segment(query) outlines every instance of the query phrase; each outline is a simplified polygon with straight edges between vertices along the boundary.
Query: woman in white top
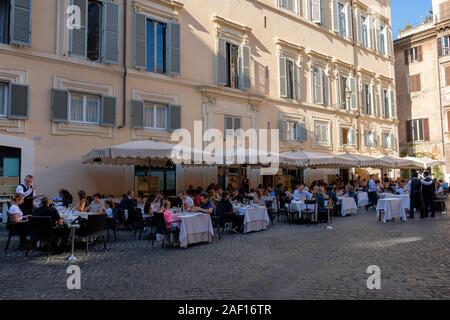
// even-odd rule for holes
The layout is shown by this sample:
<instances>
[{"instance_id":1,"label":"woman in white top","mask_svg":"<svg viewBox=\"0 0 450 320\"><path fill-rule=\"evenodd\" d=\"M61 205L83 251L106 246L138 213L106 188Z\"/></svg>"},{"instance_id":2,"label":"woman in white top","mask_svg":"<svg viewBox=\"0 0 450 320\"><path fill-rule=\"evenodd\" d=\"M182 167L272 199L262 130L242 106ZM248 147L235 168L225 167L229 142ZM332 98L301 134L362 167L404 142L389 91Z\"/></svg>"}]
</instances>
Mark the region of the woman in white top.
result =
<instances>
[{"instance_id":1,"label":"woman in white top","mask_svg":"<svg viewBox=\"0 0 450 320\"><path fill-rule=\"evenodd\" d=\"M12 199L10 208L8 212L10 223L10 227L13 232L20 234L20 241L19 248L23 248L27 242L28 224L24 219L23 213L19 206L24 202L24 196L21 194L16 194Z\"/></svg>"}]
</instances>

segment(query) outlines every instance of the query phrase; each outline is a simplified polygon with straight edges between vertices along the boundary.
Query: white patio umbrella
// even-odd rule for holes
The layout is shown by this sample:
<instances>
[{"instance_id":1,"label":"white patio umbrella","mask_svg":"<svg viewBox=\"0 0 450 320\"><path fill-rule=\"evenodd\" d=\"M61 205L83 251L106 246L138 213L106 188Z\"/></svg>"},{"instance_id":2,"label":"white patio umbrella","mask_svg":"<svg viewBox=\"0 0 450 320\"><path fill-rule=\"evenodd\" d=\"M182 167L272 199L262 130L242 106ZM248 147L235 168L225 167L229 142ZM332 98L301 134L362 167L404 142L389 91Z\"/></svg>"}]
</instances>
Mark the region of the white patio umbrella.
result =
<instances>
[{"instance_id":1,"label":"white patio umbrella","mask_svg":"<svg viewBox=\"0 0 450 320\"><path fill-rule=\"evenodd\" d=\"M313 167L317 168L322 167L322 168L327 167L353 167L356 163L351 159L346 159L339 156L326 154L322 154L313 152L298 151L296 152L290 152L282 153L281 156L280 162L284 164L288 164L295 165L301 167Z\"/></svg>"},{"instance_id":2,"label":"white patio umbrella","mask_svg":"<svg viewBox=\"0 0 450 320\"><path fill-rule=\"evenodd\" d=\"M422 158L414 157L406 157L405 159L411 160L412 161L416 163L420 169L426 169L432 167L444 165L446 165L445 161L437 160L427 157Z\"/></svg>"},{"instance_id":3,"label":"white patio umbrella","mask_svg":"<svg viewBox=\"0 0 450 320\"><path fill-rule=\"evenodd\" d=\"M378 168L385 167L389 166L389 163L379 158L370 156L355 154L341 154L337 156L351 161L355 164L354 167L363 168Z\"/></svg>"},{"instance_id":4,"label":"white patio umbrella","mask_svg":"<svg viewBox=\"0 0 450 320\"><path fill-rule=\"evenodd\" d=\"M390 165L386 167L388 168L399 169L406 169L421 168L421 164L417 162L410 159L393 156L385 155L386 156L381 156L380 159L384 162L389 164Z\"/></svg>"}]
</instances>

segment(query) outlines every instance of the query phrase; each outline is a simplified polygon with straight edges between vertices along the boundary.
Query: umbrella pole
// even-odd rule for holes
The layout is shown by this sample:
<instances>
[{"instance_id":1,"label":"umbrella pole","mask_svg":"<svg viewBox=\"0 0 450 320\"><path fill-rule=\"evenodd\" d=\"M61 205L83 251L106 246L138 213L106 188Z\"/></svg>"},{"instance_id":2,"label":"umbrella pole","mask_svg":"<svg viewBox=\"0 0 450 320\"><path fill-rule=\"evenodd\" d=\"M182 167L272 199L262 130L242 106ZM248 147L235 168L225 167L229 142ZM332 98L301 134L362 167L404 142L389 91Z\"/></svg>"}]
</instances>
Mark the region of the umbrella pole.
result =
<instances>
[{"instance_id":1,"label":"umbrella pole","mask_svg":"<svg viewBox=\"0 0 450 320\"><path fill-rule=\"evenodd\" d=\"M151 158L148 158L148 194L150 197L151 189Z\"/></svg>"}]
</instances>

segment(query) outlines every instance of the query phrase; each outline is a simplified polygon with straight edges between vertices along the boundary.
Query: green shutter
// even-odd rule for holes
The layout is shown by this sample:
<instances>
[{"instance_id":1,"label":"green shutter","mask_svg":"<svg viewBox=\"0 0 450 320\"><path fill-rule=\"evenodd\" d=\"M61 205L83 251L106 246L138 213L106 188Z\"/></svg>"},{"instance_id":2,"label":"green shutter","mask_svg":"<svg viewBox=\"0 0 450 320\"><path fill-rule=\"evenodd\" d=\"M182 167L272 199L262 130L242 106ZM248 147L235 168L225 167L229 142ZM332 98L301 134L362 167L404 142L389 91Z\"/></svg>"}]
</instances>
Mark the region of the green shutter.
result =
<instances>
[{"instance_id":1,"label":"green shutter","mask_svg":"<svg viewBox=\"0 0 450 320\"><path fill-rule=\"evenodd\" d=\"M69 94L67 90L52 89L51 92L52 97L51 100L51 115L52 121L57 122L68 122L68 104Z\"/></svg>"},{"instance_id":2,"label":"green shutter","mask_svg":"<svg viewBox=\"0 0 450 320\"><path fill-rule=\"evenodd\" d=\"M8 115L8 119L28 119L29 104L28 87L27 85L14 84L10 84L10 89Z\"/></svg>"},{"instance_id":3,"label":"green shutter","mask_svg":"<svg viewBox=\"0 0 450 320\"><path fill-rule=\"evenodd\" d=\"M119 54L119 6L116 4L109 1L105 1L104 4L103 25L102 56L102 61L105 63L114 64L118 64Z\"/></svg>"},{"instance_id":4,"label":"green shutter","mask_svg":"<svg viewBox=\"0 0 450 320\"><path fill-rule=\"evenodd\" d=\"M116 98L114 97L106 96L102 96L101 113L101 125L104 126L114 127L116 123Z\"/></svg>"},{"instance_id":5,"label":"green shutter","mask_svg":"<svg viewBox=\"0 0 450 320\"><path fill-rule=\"evenodd\" d=\"M147 68L146 53L146 29L147 19L145 15L137 13L135 13L135 48L134 53L135 57L135 67L138 69L144 70Z\"/></svg>"},{"instance_id":6,"label":"green shutter","mask_svg":"<svg viewBox=\"0 0 450 320\"><path fill-rule=\"evenodd\" d=\"M176 23L168 23L168 33L167 31L168 38L167 44L169 49L166 50L168 67L167 69L169 74L179 75L181 70L180 49L181 44L180 31L180 25Z\"/></svg>"},{"instance_id":7,"label":"green shutter","mask_svg":"<svg viewBox=\"0 0 450 320\"><path fill-rule=\"evenodd\" d=\"M181 128L181 106L179 105L171 105L173 104L169 105L168 118L168 129L169 131L173 131Z\"/></svg>"},{"instance_id":8,"label":"green shutter","mask_svg":"<svg viewBox=\"0 0 450 320\"><path fill-rule=\"evenodd\" d=\"M131 100L131 124L132 128L143 128L144 126L144 120L143 116L144 110L144 103L143 101Z\"/></svg>"}]
</instances>

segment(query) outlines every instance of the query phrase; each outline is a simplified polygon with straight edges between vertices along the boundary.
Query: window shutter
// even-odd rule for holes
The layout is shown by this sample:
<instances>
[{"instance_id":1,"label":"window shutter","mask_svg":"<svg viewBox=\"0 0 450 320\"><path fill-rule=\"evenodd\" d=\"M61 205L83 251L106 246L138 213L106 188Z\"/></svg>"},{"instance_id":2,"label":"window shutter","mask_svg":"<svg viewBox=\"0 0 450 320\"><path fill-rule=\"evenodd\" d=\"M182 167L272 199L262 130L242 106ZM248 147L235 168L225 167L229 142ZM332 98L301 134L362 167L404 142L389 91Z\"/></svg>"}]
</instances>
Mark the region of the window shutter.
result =
<instances>
[{"instance_id":1,"label":"window shutter","mask_svg":"<svg viewBox=\"0 0 450 320\"><path fill-rule=\"evenodd\" d=\"M333 27L335 32L340 32L340 28L339 24L340 20L339 3L339 1L337 0L333 0Z\"/></svg>"},{"instance_id":2,"label":"window shutter","mask_svg":"<svg viewBox=\"0 0 450 320\"><path fill-rule=\"evenodd\" d=\"M447 120L448 128L448 132L450 132L450 111L448 111L447 114Z\"/></svg>"},{"instance_id":3,"label":"window shutter","mask_svg":"<svg viewBox=\"0 0 450 320\"><path fill-rule=\"evenodd\" d=\"M70 33L70 48L69 53L71 56L75 56L85 58L87 50L87 0L72 0L72 5L78 6L80 8L81 18L81 29L72 29Z\"/></svg>"},{"instance_id":4,"label":"window shutter","mask_svg":"<svg viewBox=\"0 0 450 320\"><path fill-rule=\"evenodd\" d=\"M143 128L144 126L143 118L144 108L144 103L143 101L131 100L131 122L132 128Z\"/></svg>"},{"instance_id":5,"label":"window shutter","mask_svg":"<svg viewBox=\"0 0 450 320\"><path fill-rule=\"evenodd\" d=\"M52 121L57 122L68 122L69 117L68 116L68 103L69 95L68 91L64 90L56 89L52 89L51 94L52 94L51 107L52 113L51 115Z\"/></svg>"},{"instance_id":6,"label":"window shutter","mask_svg":"<svg viewBox=\"0 0 450 320\"><path fill-rule=\"evenodd\" d=\"M358 42L361 44L363 44L363 27L362 23L361 12L359 12L358 15Z\"/></svg>"},{"instance_id":7,"label":"window shutter","mask_svg":"<svg viewBox=\"0 0 450 320\"><path fill-rule=\"evenodd\" d=\"M372 31L371 16L368 15L366 19L367 38L367 40L368 48L372 48L372 39L371 35Z\"/></svg>"},{"instance_id":8,"label":"window shutter","mask_svg":"<svg viewBox=\"0 0 450 320\"><path fill-rule=\"evenodd\" d=\"M320 0L320 22L323 26L327 26L327 9L329 1L327 0Z\"/></svg>"},{"instance_id":9,"label":"window shutter","mask_svg":"<svg viewBox=\"0 0 450 320\"><path fill-rule=\"evenodd\" d=\"M404 55L405 65L409 65L409 50L407 49L404 50Z\"/></svg>"},{"instance_id":10,"label":"window shutter","mask_svg":"<svg viewBox=\"0 0 450 320\"><path fill-rule=\"evenodd\" d=\"M349 39L353 39L353 11L351 6L348 2L346 5L347 15L347 22L346 20L347 26L347 36Z\"/></svg>"},{"instance_id":11,"label":"window shutter","mask_svg":"<svg viewBox=\"0 0 450 320\"><path fill-rule=\"evenodd\" d=\"M228 81L227 80L227 44L225 40L223 39L218 39L218 43L217 62L217 81L218 85L226 86Z\"/></svg>"},{"instance_id":12,"label":"window shutter","mask_svg":"<svg viewBox=\"0 0 450 320\"><path fill-rule=\"evenodd\" d=\"M114 127L116 123L116 98L114 97L106 96L102 96L101 113L101 119L100 124L104 126L107 126Z\"/></svg>"},{"instance_id":13,"label":"window shutter","mask_svg":"<svg viewBox=\"0 0 450 320\"><path fill-rule=\"evenodd\" d=\"M372 84L370 87L370 114L373 115L375 114L375 92L374 87Z\"/></svg>"},{"instance_id":14,"label":"window shutter","mask_svg":"<svg viewBox=\"0 0 450 320\"><path fill-rule=\"evenodd\" d=\"M239 79L240 79L239 85L240 89L246 90L250 89L251 84L250 81L250 47L246 45L241 45L239 52L240 58L240 75Z\"/></svg>"},{"instance_id":15,"label":"window shutter","mask_svg":"<svg viewBox=\"0 0 450 320\"><path fill-rule=\"evenodd\" d=\"M146 53L146 29L147 19L145 15L137 13L135 13L135 58L135 67L138 69L144 70L147 68Z\"/></svg>"},{"instance_id":16,"label":"window shutter","mask_svg":"<svg viewBox=\"0 0 450 320\"><path fill-rule=\"evenodd\" d=\"M413 135L412 128L413 130L412 125L412 121L406 121L406 139L408 143L412 142L413 139L412 136Z\"/></svg>"},{"instance_id":17,"label":"window shutter","mask_svg":"<svg viewBox=\"0 0 450 320\"><path fill-rule=\"evenodd\" d=\"M320 23L322 22L321 13L321 6L322 0L310 0L310 13L311 21L315 22L316 23Z\"/></svg>"},{"instance_id":18,"label":"window shutter","mask_svg":"<svg viewBox=\"0 0 450 320\"><path fill-rule=\"evenodd\" d=\"M444 70L445 76L445 84L446 86L450 86L450 66L446 66Z\"/></svg>"},{"instance_id":19,"label":"window shutter","mask_svg":"<svg viewBox=\"0 0 450 320\"><path fill-rule=\"evenodd\" d=\"M329 105L329 80L328 76L325 71L322 70L322 80L323 98L323 105L326 107L330 106Z\"/></svg>"},{"instance_id":20,"label":"window shutter","mask_svg":"<svg viewBox=\"0 0 450 320\"><path fill-rule=\"evenodd\" d=\"M168 23L168 30L167 35L169 38L167 42L168 46L168 50L166 50L168 66L168 73L175 75L179 75L181 70L181 42L180 25L177 23Z\"/></svg>"},{"instance_id":21,"label":"window shutter","mask_svg":"<svg viewBox=\"0 0 450 320\"><path fill-rule=\"evenodd\" d=\"M386 117L386 113L385 110L386 112L385 104L386 100L385 102L383 91L385 90L381 89L380 92L381 109L381 113L383 117Z\"/></svg>"},{"instance_id":22,"label":"window shutter","mask_svg":"<svg viewBox=\"0 0 450 320\"><path fill-rule=\"evenodd\" d=\"M392 54L392 49L393 43L392 38L392 34L391 30L387 27L385 29L386 38L385 36L386 46L386 54L387 56L391 56Z\"/></svg>"},{"instance_id":23,"label":"window shutter","mask_svg":"<svg viewBox=\"0 0 450 320\"><path fill-rule=\"evenodd\" d=\"M303 142L307 141L308 134L306 126L306 123L298 123L299 133L299 142Z\"/></svg>"},{"instance_id":24,"label":"window shutter","mask_svg":"<svg viewBox=\"0 0 450 320\"><path fill-rule=\"evenodd\" d=\"M8 119L28 119L29 100L28 93L28 86L26 85L14 84L10 84L9 93L10 91L9 97Z\"/></svg>"},{"instance_id":25,"label":"window shutter","mask_svg":"<svg viewBox=\"0 0 450 320\"><path fill-rule=\"evenodd\" d=\"M118 4L109 1L105 1L104 4L103 34L103 38L102 45L103 43L102 54L102 62L110 64L118 64L119 54L119 8Z\"/></svg>"},{"instance_id":26,"label":"window shutter","mask_svg":"<svg viewBox=\"0 0 450 320\"><path fill-rule=\"evenodd\" d=\"M442 57L443 53L443 39L445 38L438 38L437 40L438 56L441 57Z\"/></svg>"},{"instance_id":27,"label":"window shutter","mask_svg":"<svg viewBox=\"0 0 450 320\"><path fill-rule=\"evenodd\" d=\"M287 74L286 63L286 59L287 58L279 56L279 62L280 82L280 96L284 98L287 98L288 93L287 92Z\"/></svg>"},{"instance_id":28,"label":"window shutter","mask_svg":"<svg viewBox=\"0 0 450 320\"><path fill-rule=\"evenodd\" d=\"M430 141L430 133L429 120L430 119L427 118L423 119L423 124L424 136L424 140L426 141Z\"/></svg>"},{"instance_id":29,"label":"window shutter","mask_svg":"<svg viewBox=\"0 0 450 320\"><path fill-rule=\"evenodd\" d=\"M390 92L390 102L391 116L393 119L397 119L397 115L396 98L395 92L396 91L392 90Z\"/></svg>"},{"instance_id":30,"label":"window shutter","mask_svg":"<svg viewBox=\"0 0 450 320\"><path fill-rule=\"evenodd\" d=\"M362 112L362 113L366 114L368 113L366 99L366 91L365 86L366 85L362 84L362 89L360 93L361 99L361 104L360 108Z\"/></svg>"},{"instance_id":31,"label":"window shutter","mask_svg":"<svg viewBox=\"0 0 450 320\"><path fill-rule=\"evenodd\" d=\"M287 122L284 120L279 120L279 124L280 136L283 141L287 141Z\"/></svg>"},{"instance_id":32,"label":"window shutter","mask_svg":"<svg viewBox=\"0 0 450 320\"><path fill-rule=\"evenodd\" d=\"M351 137L350 145L354 146L355 144L356 146L356 130L352 128L350 130L350 139Z\"/></svg>"},{"instance_id":33,"label":"window shutter","mask_svg":"<svg viewBox=\"0 0 450 320\"><path fill-rule=\"evenodd\" d=\"M179 105L175 105L171 104L170 106L169 104L168 119L169 123L168 124L168 129L169 131L173 131L181 128L181 106Z\"/></svg>"},{"instance_id":34,"label":"window shutter","mask_svg":"<svg viewBox=\"0 0 450 320\"><path fill-rule=\"evenodd\" d=\"M422 46L418 46L417 49L418 56L418 60L419 62L423 61L423 51Z\"/></svg>"},{"instance_id":35,"label":"window shutter","mask_svg":"<svg viewBox=\"0 0 450 320\"><path fill-rule=\"evenodd\" d=\"M351 110L357 110L357 94L356 78L353 77L349 79L350 88L351 92L351 99L350 106Z\"/></svg>"},{"instance_id":36,"label":"window shutter","mask_svg":"<svg viewBox=\"0 0 450 320\"><path fill-rule=\"evenodd\" d=\"M298 100L300 99L299 90L299 75L300 71L299 68L295 62L293 65L294 70L293 71L293 91L294 89L293 95L294 99Z\"/></svg>"},{"instance_id":37,"label":"window shutter","mask_svg":"<svg viewBox=\"0 0 450 320\"><path fill-rule=\"evenodd\" d=\"M342 127L339 127L339 145L342 146L343 146L343 136Z\"/></svg>"},{"instance_id":38,"label":"window shutter","mask_svg":"<svg viewBox=\"0 0 450 320\"><path fill-rule=\"evenodd\" d=\"M25 46L30 47L31 45L31 40L32 26L31 22L32 8L32 0L11 0L10 28L10 43L12 44Z\"/></svg>"}]
</instances>

